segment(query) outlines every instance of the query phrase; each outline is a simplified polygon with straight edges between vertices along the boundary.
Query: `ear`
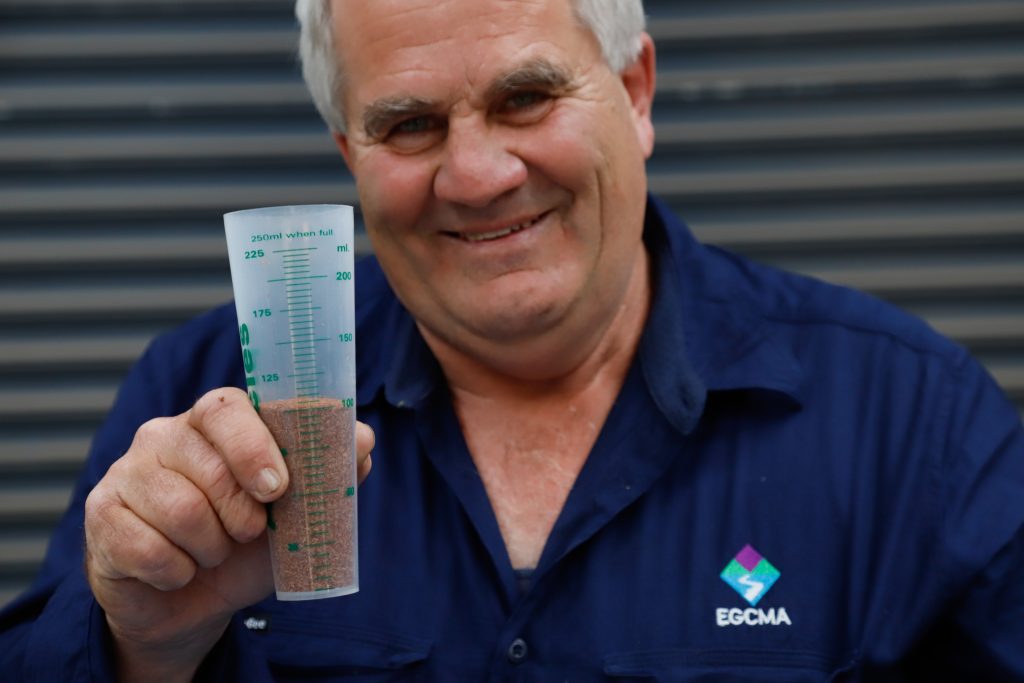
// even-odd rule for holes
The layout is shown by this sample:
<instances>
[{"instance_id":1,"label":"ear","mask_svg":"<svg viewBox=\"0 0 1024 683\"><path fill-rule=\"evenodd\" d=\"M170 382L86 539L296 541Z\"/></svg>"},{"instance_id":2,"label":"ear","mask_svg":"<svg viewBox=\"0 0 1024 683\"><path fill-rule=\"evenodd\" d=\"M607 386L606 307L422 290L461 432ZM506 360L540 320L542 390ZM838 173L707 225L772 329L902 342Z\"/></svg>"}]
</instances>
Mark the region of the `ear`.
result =
<instances>
[{"instance_id":1,"label":"ear","mask_svg":"<svg viewBox=\"0 0 1024 683\"><path fill-rule=\"evenodd\" d=\"M346 135L336 131L332 131L332 136L336 146L340 152L350 172L353 172L353 168L349 144Z\"/></svg>"},{"instance_id":2,"label":"ear","mask_svg":"<svg viewBox=\"0 0 1024 683\"><path fill-rule=\"evenodd\" d=\"M654 44L650 36L645 31L642 35L642 49L636 60L622 71L620 76L630 101L635 125L645 158L649 158L653 150L654 138L654 130L651 117L651 113L655 89L655 69L656 65Z\"/></svg>"}]
</instances>

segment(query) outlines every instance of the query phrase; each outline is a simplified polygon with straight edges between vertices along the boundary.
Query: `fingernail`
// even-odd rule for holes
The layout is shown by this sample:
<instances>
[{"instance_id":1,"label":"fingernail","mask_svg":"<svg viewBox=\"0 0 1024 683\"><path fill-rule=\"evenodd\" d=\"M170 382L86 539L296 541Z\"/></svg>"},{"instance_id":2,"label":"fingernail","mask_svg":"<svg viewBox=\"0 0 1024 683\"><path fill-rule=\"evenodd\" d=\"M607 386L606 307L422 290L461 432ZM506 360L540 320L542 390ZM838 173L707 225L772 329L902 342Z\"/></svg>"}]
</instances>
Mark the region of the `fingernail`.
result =
<instances>
[{"instance_id":1,"label":"fingernail","mask_svg":"<svg viewBox=\"0 0 1024 683\"><path fill-rule=\"evenodd\" d=\"M257 493L264 496L272 494L277 490L281 483L280 478L274 470L270 468L265 468L258 475L256 483Z\"/></svg>"}]
</instances>

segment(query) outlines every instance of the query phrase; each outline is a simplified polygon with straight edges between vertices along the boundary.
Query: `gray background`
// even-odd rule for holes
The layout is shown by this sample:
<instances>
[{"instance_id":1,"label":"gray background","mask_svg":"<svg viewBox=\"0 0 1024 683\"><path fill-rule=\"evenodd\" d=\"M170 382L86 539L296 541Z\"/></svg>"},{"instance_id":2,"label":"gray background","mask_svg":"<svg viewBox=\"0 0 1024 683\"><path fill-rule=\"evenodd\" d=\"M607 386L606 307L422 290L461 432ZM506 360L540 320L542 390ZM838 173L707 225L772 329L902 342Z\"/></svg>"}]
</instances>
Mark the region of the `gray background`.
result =
<instances>
[{"instance_id":1,"label":"gray background","mask_svg":"<svg viewBox=\"0 0 1024 683\"><path fill-rule=\"evenodd\" d=\"M226 210L274 204L356 201L353 185L305 94L293 57L295 29L289 0L0 0L0 605L30 580L94 432L125 372L153 335L231 297L220 215ZM703 237L771 263L870 291L917 313L972 349L1024 411L1024 3L980 0L778 0L660 1L646 3L659 53L659 83L655 114L659 145L650 163L651 183Z\"/></svg>"}]
</instances>

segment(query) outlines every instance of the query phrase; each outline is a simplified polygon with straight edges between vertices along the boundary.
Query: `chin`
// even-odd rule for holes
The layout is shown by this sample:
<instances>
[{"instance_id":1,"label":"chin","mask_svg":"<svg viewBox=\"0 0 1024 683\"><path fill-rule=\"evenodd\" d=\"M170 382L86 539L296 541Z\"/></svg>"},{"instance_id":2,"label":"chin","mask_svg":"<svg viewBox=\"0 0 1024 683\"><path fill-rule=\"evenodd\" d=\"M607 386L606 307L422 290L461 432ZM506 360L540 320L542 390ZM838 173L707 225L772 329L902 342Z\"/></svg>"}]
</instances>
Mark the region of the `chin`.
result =
<instances>
[{"instance_id":1,"label":"chin","mask_svg":"<svg viewBox=\"0 0 1024 683\"><path fill-rule=\"evenodd\" d=\"M544 301L526 296L507 299L505 305L494 305L492 300L488 311L476 313L470 326L477 335L496 341L507 342L516 342L545 333L555 327L564 316L566 306L553 301Z\"/></svg>"}]
</instances>

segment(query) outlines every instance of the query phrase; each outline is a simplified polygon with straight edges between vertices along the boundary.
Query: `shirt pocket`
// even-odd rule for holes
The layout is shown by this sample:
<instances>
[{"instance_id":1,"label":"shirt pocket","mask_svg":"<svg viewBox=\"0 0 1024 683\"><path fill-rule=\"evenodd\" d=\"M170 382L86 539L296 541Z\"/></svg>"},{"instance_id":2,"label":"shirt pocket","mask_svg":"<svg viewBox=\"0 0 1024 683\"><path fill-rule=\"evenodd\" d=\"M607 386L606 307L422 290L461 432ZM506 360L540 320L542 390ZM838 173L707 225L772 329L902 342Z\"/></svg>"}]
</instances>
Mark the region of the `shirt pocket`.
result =
<instances>
[{"instance_id":1,"label":"shirt pocket","mask_svg":"<svg viewBox=\"0 0 1024 683\"><path fill-rule=\"evenodd\" d=\"M428 640L378 629L275 615L270 623L266 633L252 636L254 640L260 641L270 668L277 680L283 683L294 681L337 681L347 683L379 683L385 681L422 681L422 664L429 655L432 643Z\"/></svg>"},{"instance_id":2,"label":"shirt pocket","mask_svg":"<svg viewBox=\"0 0 1024 683\"><path fill-rule=\"evenodd\" d=\"M656 682L689 683L826 683L839 680L839 676L850 669L852 663L838 668L827 658L815 652L794 651L755 650L668 649L613 654L606 656L603 663L605 675L618 682L634 681L647 683Z\"/></svg>"}]
</instances>

